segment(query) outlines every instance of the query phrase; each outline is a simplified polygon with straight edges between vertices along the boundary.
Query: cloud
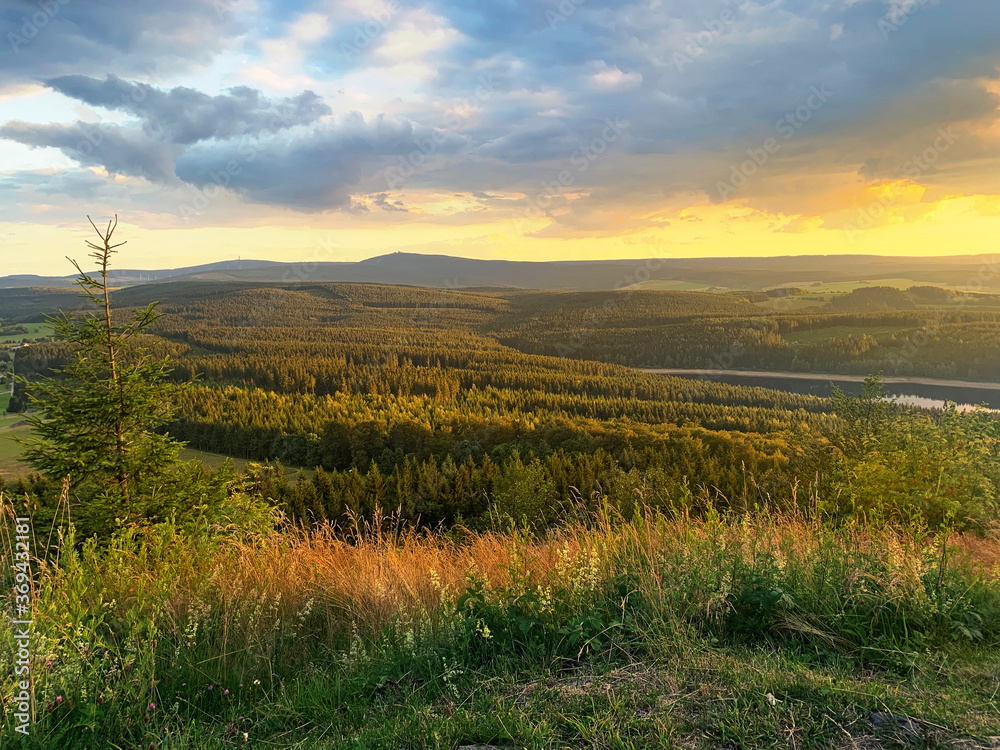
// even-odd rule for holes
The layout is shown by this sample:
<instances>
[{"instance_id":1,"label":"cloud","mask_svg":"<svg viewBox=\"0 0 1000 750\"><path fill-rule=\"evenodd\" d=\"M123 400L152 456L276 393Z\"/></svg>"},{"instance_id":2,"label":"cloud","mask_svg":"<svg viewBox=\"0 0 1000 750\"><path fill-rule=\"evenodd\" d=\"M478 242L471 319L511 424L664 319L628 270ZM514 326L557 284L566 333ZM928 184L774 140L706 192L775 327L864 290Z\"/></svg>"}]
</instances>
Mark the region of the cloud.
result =
<instances>
[{"instance_id":1,"label":"cloud","mask_svg":"<svg viewBox=\"0 0 1000 750\"><path fill-rule=\"evenodd\" d=\"M163 140L154 139L139 129L103 123L99 124L76 122L68 125L56 124L40 125L14 121L0 127L0 138L7 139L32 147L54 147L83 166L103 166L108 173L142 177L153 182L168 182L173 180L173 161L178 151L177 147Z\"/></svg>"},{"instance_id":2,"label":"cloud","mask_svg":"<svg viewBox=\"0 0 1000 750\"><path fill-rule=\"evenodd\" d=\"M581 139L575 135L564 122L542 124L529 128L518 128L509 133L488 141L481 146L479 150L481 155L515 163L535 163L568 157L580 144Z\"/></svg>"},{"instance_id":3,"label":"cloud","mask_svg":"<svg viewBox=\"0 0 1000 750\"><path fill-rule=\"evenodd\" d=\"M318 211L350 205L351 189L382 168L393 165L392 158L412 169L461 150L466 141L456 134L433 130L407 120L380 116L369 122L357 112L324 120L310 129L300 128L258 139L200 143L184 151L177 160L176 173L184 181L202 187L214 184L230 189L251 202L293 207L302 211Z\"/></svg>"},{"instance_id":4,"label":"cloud","mask_svg":"<svg viewBox=\"0 0 1000 750\"><path fill-rule=\"evenodd\" d=\"M388 193L371 194L370 198L373 204L386 211L403 212L408 212L408 210L402 202L403 201L389 199Z\"/></svg>"},{"instance_id":5,"label":"cloud","mask_svg":"<svg viewBox=\"0 0 1000 750\"><path fill-rule=\"evenodd\" d=\"M53 0L49 4L30 0L6 0L0 18L0 91L19 84L76 72L98 72L157 79L172 72L193 70L207 63L247 30L247 13L258 6L248 0L100 0Z\"/></svg>"},{"instance_id":6,"label":"cloud","mask_svg":"<svg viewBox=\"0 0 1000 750\"><path fill-rule=\"evenodd\" d=\"M642 81L642 74L634 72L624 73L619 67L609 67L605 64L601 64L599 69L590 76L590 80L596 88L604 90L626 90L638 87Z\"/></svg>"},{"instance_id":7,"label":"cloud","mask_svg":"<svg viewBox=\"0 0 1000 750\"><path fill-rule=\"evenodd\" d=\"M52 78L44 83L53 90L90 105L129 113L141 118L145 132L160 134L174 144L189 144L208 139L224 139L308 124L332 112L329 106L312 91L305 91L296 96L279 100L268 100L257 90L243 86L232 88L228 93L212 97L190 88L180 87L165 91L143 83L128 82L110 74L103 80L79 75Z\"/></svg>"},{"instance_id":8,"label":"cloud","mask_svg":"<svg viewBox=\"0 0 1000 750\"><path fill-rule=\"evenodd\" d=\"M831 209L837 185L900 179L908 162L932 145L940 128L954 128L962 137L914 180L960 193L963 185L1000 193L996 169L1000 148L997 120L1000 19L993 0L918 3L889 36L879 26L891 6L881 0L618 0L388 1L377 7L360 0L322 0L258 6L247 0L215 0L221 7L189 0L137 4L111 0L85 19L81 0L71 0L0 70L0 82L41 78L51 89L93 107L111 108L138 120L105 129L103 142L85 147L88 125L7 123L0 135L31 147L56 147L82 164L171 185L223 186L247 202L315 212L333 208L371 208L369 220L404 220L399 202L389 200L380 170L405 167L407 190L534 195L569 168L577 197L559 199L546 234L603 232L617 210L631 216L621 226L655 225L655 205L683 195L719 200L716 185L776 131L776 123L804 105L817 86L833 94L729 200L763 211L805 216L794 228L815 226L807 218ZM241 85L214 96L190 87L171 87L134 71L153 63L161 70L206 70L230 44L246 59L212 81L261 80L268 93ZM572 157L600 135L607 119L626 118L629 131L579 171ZM7 25L37 6L17 1L17 13L1 16ZM415 215L425 204L409 193L406 200ZM323 97L333 103L348 101L336 117ZM488 95L477 94L484 80L492 81ZM265 68L274 80L257 76Z\"/></svg>"}]
</instances>

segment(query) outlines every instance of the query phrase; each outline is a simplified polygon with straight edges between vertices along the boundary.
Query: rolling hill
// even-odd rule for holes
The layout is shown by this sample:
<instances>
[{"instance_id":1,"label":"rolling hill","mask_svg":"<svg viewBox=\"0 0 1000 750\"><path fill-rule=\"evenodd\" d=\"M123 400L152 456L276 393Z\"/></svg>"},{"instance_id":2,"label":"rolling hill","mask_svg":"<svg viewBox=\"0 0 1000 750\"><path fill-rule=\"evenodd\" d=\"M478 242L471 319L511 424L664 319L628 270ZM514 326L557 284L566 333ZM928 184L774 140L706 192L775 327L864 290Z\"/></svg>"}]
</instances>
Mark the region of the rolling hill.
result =
<instances>
[{"instance_id":1,"label":"rolling hill","mask_svg":"<svg viewBox=\"0 0 1000 750\"><path fill-rule=\"evenodd\" d=\"M712 288L757 290L785 284L864 282L903 278L915 282L964 287L980 277L988 287L1000 287L1000 260L993 256L907 257L864 256L815 256L704 258L663 258L535 262L529 261L483 260L441 255L426 255L397 252L354 262L310 262L288 263L259 260L228 261L168 270L121 270L111 275L117 285L124 286L172 281L223 282L356 282L413 285L440 288L475 288L480 287L578 291L598 291L642 286L666 282ZM67 288L73 284L73 276L49 277L16 275L0 277L0 288Z\"/></svg>"}]
</instances>

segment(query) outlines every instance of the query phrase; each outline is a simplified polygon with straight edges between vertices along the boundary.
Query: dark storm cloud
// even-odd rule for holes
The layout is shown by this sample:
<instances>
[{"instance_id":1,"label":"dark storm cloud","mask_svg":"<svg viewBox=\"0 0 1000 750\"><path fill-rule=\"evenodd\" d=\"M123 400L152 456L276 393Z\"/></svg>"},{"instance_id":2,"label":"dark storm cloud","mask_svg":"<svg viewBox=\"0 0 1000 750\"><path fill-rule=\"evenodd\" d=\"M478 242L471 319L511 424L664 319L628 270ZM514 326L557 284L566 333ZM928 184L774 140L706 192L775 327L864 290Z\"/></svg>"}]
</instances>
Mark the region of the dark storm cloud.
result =
<instances>
[{"instance_id":1,"label":"dark storm cloud","mask_svg":"<svg viewBox=\"0 0 1000 750\"><path fill-rule=\"evenodd\" d=\"M270 101L258 91L247 87L236 87L221 95L210 96L190 88L180 87L165 91L143 83L127 82L111 74L102 80L79 75L54 78L44 82L53 90L90 105L126 112L140 117L145 132L161 134L175 144L189 144L210 138L224 139L307 124L331 113L329 106L313 92L305 91L294 97Z\"/></svg>"},{"instance_id":2,"label":"dark storm cloud","mask_svg":"<svg viewBox=\"0 0 1000 750\"><path fill-rule=\"evenodd\" d=\"M310 129L302 128L262 139L202 143L189 148L177 159L176 174L184 181L202 187L214 185L230 189L251 202L287 206L304 211L317 211L350 205L351 189L383 167L408 166L412 169L462 149L466 143L461 137L416 125L410 121L380 116L368 123L358 112L323 122Z\"/></svg>"}]
</instances>

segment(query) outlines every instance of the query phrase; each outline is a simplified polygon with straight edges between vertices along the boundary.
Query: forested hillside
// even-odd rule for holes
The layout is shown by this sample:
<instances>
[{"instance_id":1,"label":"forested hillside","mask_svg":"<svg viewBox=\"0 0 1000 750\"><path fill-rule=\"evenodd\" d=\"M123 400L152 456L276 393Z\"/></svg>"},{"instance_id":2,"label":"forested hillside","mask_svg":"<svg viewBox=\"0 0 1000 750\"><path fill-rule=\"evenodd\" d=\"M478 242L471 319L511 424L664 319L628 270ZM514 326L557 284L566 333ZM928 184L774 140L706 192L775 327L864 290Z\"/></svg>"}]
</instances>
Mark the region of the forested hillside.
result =
<instances>
[{"instance_id":1,"label":"forested hillside","mask_svg":"<svg viewBox=\"0 0 1000 750\"><path fill-rule=\"evenodd\" d=\"M643 492L664 498L684 490L726 505L745 505L779 495L798 479L817 476L827 458L823 446L833 424L829 402L814 397L645 374L625 366L740 367L1000 377L1000 311L947 310L949 323L936 325L943 312L927 309L884 312L771 312L738 295L654 291L555 293L443 290L360 284L257 286L165 284L116 292L121 315L155 291L162 299L152 352L172 357L174 381L193 383L178 396L179 412L168 431L194 448L257 461L274 461L320 471L291 486L276 472L263 471L254 478L296 518L314 521L399 508L406 519L432 524L484 517L499 486L540 482L544 497L530 512L548 520L572 499L606 495L625 507ZM67 358L66 344L46 343L18 351L17 371L25 377L46 372ZM919 340L919 356L905 357L904 347ZM24 405L19 391L12 408Z\"/></svg>"}]
</instances>

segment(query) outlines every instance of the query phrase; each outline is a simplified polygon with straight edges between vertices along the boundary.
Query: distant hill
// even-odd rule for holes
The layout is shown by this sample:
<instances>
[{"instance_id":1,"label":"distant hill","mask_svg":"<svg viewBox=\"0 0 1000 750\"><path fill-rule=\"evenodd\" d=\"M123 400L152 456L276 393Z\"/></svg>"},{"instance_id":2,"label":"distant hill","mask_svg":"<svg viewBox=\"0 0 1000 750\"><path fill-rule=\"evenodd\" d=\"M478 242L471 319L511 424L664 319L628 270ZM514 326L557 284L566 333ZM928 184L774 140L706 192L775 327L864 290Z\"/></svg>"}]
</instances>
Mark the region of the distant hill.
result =
<instances>
[{"instance_id":1,"label":"distant hill","mask_svg":"<svg viewBox=\"0 0 1000 750\"><path fill-rule=\"evenodd\" d=\"M273 261L249 260L229 260L194 266L163 270L113 269L109 274L109 278L118 286L153 283L183 276L195 276L202 274L237 272L237 273L274 266L288 265ZM28 274L18 274L0 277L0 288L57 287L72 287L76 279L76 274L54 277L46 277Z\"/></svg>"},{"instance_id":2,"label":"distant hill","mask_svg":"<svg viewBox=\"0 0 1000 750\"><path fill-rule=\"evenodd\" d=\"M581 291L605 291L624 288L725 290L734 289L759 291L781 285L850 282L876 283L880 280L904 278L916 283L964 287L975 281L983 268L992 285L1000 286L1000 274L994 256L896 257L854 255L718 258L664 258L533 262L529 261L481 260L441 255L427 255L397 252L357 262L311 262L289 263L259 260L227 261L167 270L119 270L110 275L117 285L128 286L174 282L284 283L355 282L410 285L437 288L476 288ZM48 287L71 288L75 276L49 277L13 275L0 278L0 290Z\"/></svg>"},{"instance_id":3,"label":"distant hill","mask_svg":"<svg viewBox=\"0 0 1000 750\"><path fill-rule=\"evenodd\" d=\"M759 290L787 283L843 282L904 277L925 283L967 285L993 259L991 255L919 258L872 256L796 256L757 258L664 258L534 262L528 261L482 260L440 255L425 255L399 252L355 262L274 264L242 269L220 269L173 276L171 280L354 282L404 284L440 288L515 288L540 290L599 291L641 286L658 281L674 281L703 286Z\"/></svg>"}]
</instances>

